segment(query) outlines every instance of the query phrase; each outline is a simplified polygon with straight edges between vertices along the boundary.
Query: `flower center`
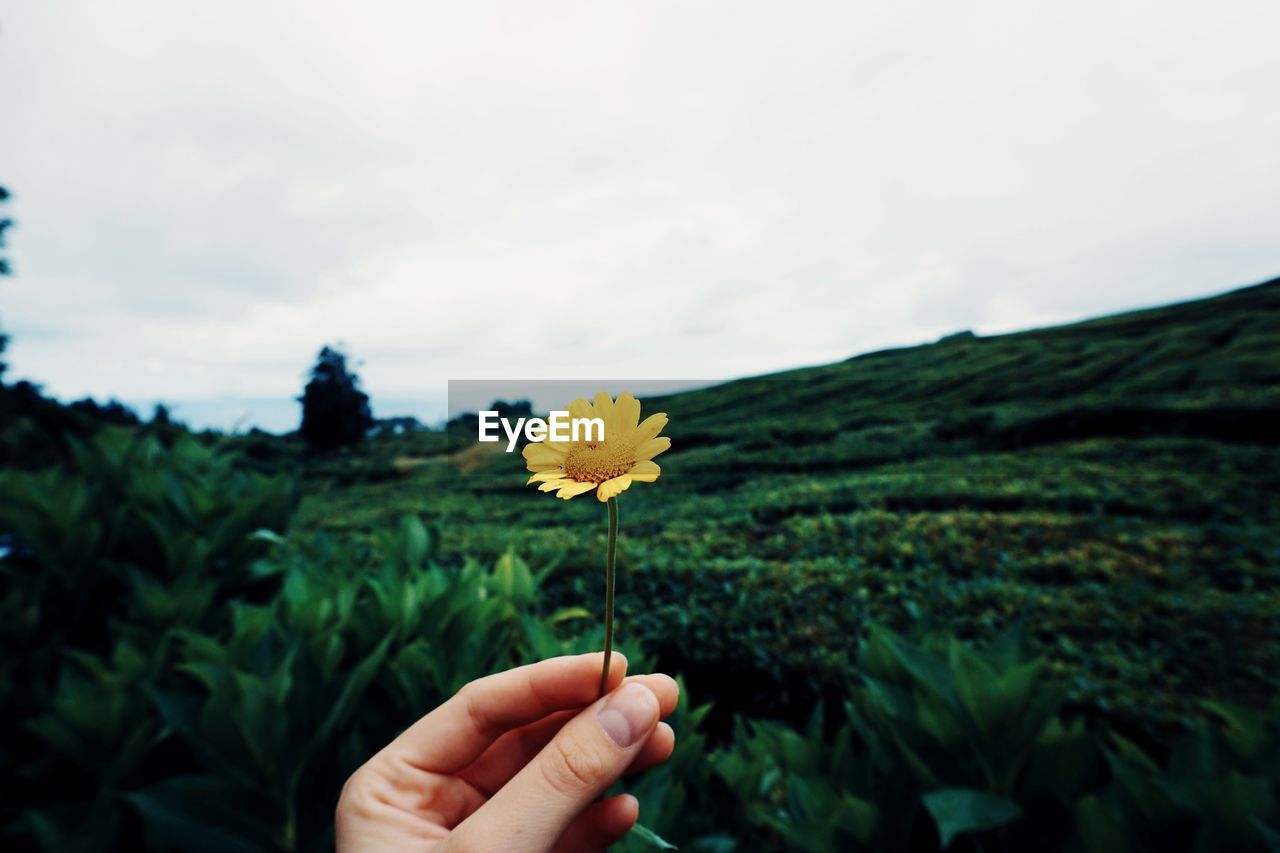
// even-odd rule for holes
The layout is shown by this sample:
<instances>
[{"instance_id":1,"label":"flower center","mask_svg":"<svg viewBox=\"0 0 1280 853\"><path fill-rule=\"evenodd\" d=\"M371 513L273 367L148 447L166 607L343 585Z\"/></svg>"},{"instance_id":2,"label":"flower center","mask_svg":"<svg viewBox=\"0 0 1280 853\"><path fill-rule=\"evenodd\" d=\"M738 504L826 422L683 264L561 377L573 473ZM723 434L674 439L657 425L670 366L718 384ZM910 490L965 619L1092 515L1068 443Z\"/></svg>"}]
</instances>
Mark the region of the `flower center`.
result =
<instances>
[{"instance_id":1,"label":"flower center","mask_svg":"<svg viewBox=\"0 0 1280 853\"><path fill-rule=\"evenodd\" d=\"M636 463L634 446L611 444L607 443L577 443L569 450L564 462L564 469L568 478L580 482L602 483L629 471Z\"/></svg>"}]
</instances>

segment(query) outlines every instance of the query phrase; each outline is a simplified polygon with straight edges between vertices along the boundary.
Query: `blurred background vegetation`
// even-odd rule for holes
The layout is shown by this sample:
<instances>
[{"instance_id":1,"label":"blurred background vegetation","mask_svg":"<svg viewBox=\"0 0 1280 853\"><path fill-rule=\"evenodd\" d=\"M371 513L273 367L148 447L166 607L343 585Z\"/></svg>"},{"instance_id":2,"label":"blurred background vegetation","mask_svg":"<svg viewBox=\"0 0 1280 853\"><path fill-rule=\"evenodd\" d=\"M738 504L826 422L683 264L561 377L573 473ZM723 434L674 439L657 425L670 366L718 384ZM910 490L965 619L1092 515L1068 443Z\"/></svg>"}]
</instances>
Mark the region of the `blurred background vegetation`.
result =
<instances>
[{"instance_id":1,"label":"blurred background vegetation","mask_svg":"<svg viewBox=\"0 0 1280 853\"><path fill-rule=\"evenodd\" d=\"M672 415L662 480L622 496L619 639L634 664L680 674L685 687L673 760L624 786L642 800L642 821L685 850L1280 850L1280 703L1280 280L1210 299L991 339L968 335L644 402ZM0 693L9 723L0 751L0 805L6 849L312 850L331 843L331 813L341 781L374 750L471 678L537 658L600 647L604 523L597 501L555 502L527 487L520 456L477 451L471 421L429 431L403 418L376 423L343 354L326 347L302 395L303 425L294 435L192 433L159 408L148 420L115 403L60 404L26 381L0 387Z\"/></svg>"}]
</instances>

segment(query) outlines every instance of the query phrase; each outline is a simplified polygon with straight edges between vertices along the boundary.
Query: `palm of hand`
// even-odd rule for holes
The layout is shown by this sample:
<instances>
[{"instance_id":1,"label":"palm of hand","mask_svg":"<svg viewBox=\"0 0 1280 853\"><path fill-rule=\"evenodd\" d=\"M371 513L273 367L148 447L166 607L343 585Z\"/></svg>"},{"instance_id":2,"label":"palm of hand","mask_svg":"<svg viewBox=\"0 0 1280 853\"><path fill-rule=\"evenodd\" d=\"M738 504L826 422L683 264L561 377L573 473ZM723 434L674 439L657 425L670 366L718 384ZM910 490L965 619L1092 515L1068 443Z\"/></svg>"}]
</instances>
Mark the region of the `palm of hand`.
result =
<instances>
[{"instance_id":1,"label":"palm of hand","mask_svg":"<svg viewBox=\"0 0 1280 853\"><path fill-rule=\"evenodd\" d=\"M673 711L679 694L674 681L663 675L634 675L623 689L613 689L624 681L625 659L610 668L610 696L596 702L602 655L592 654L544 661L475 681L418 722L358 770L345 785L337 811L338 850L595 851L605 849L628 832L639 814L635 799L625 794L594 802L622 772L635 772L666 760L675 744L672 729L657 719ZM631 745L621 746L608 733L618 719L600 715L605 702L623 695L652 705L652 719Z\"/></svg>"}]
</instances>

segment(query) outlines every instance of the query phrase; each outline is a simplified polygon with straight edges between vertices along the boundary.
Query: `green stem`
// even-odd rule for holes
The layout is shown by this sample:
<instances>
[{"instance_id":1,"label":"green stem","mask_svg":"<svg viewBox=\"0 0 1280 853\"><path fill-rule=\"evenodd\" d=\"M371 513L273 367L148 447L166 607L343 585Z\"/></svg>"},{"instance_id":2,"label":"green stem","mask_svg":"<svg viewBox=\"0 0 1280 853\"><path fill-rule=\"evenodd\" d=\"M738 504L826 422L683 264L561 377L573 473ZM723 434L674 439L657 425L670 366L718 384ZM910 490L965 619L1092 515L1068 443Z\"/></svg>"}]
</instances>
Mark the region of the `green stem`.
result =
<instances>
[{"instance_id":1,"label":"green stem","mask_svg":"<svg viewBox=\"0 0 1280 853\"><path fill-rule=\"evenodd\" d=\"M612 652L614 599L616 558L616 546L618 523L618 511L616 498L610 498L607 503L609 513L607 555L605 617L605 647L600 689L600 694L603 698L607 691L610 663Z\"/></svg>"}]
</instances>

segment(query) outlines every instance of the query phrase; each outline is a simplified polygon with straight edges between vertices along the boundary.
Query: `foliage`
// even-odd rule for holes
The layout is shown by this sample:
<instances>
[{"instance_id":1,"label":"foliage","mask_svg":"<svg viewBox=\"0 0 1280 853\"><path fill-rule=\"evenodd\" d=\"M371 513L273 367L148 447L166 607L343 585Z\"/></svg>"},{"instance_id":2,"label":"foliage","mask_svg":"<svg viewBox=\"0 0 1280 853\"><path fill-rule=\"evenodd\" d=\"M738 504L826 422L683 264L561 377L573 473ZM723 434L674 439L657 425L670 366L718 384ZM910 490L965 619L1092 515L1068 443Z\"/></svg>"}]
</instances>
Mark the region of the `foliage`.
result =
<instances>
[{"instance_id":1,"label":"foliage","mask_svg":"<svg viewBox=\"0 0 1280 853\"><path fill-rule=\"evenodd\" d=\"M1275 851L1280 821L1280 704L1273 703L1267 713L1259 713L1224 702L1205 703L1212 716L1200 722L1174 746L1166 764L1160 765L1136 745L1116 735L1108 745L1107 756L1112 781L1105 790L1076 804L1076 828L1090 851L1131 850L1147 845L1172 849L1186 848L1201 851L1266 849Z\"/></svg>"},{"instance_id":2,"label":"foliage","mask_svg":"<svg viewBox=\"0 0 1280 853\"><path fill-rule=\"evenodd\" d=\"M15 533L21 550L4 561L0 605L5 707L17 726L2 755L5 823L19 837L59 851L146 844L158 849L311 849L326 842L339 784L380 743L466 682L494 670L578 648L559 632L581 614L530 615L538 577L512 553L488 567L472 562L450 568L435 564L433 538L415 518L379 535L370 547L354 548L322 536L291 545L282 539L292 498L289 481L246 471L230 456L184 437L168 449L153 437L121 431L76 444L75 464L66 469L3 473L0 528Z\"/></svg>"},{"instance_id":3,"label":"foliage","mask_svg":"<svg viewBox=\"0 0 1280 853\"><path fill-rule=\"evenodd\" d=\"M918 644L873 627L842 722L832 733L819 711L802 732L776 722L739 723L733 745L711 759L740 804L742 820L771 835L771 843L789 850L1051 849L1116 850L1160 849L1267 850L1280 790L1276 719L1217 702L1211 707L1216 716L1175 741L1165 764L1117 733L1092 729L1063 715L1062 690L1048 677L1044 659L1030 658L1017 632L1007 633L985 649L935 635Z\"/></svg>"},{"instance_id":4,"label":"foliage","mask_svg":"<svg viewBox=\"0 0 1280 853\"><path fill-rule=\"evenodd\" d=\"M955 847L1069 846L1075 849L1139 849L1153 836L1175 850L1228 840L1247 849L1275 830L1266 795L1239 793L1274 784L1274 776L1227 762L1207 777L1241 795L1253 834L1230 834L1209 803L1178 786L1183 805L1135 810L1115 772L1121 743L1133 745L1145 774L1167 785L1188 762L1170 763L1203 730L1220 737L1227 723L1211 706L1262 716L1280 689L1280 512L1276 411L1280 397L1280 281L1211 299L1046 330L873 353L838 364L741 381L644 403L672 413L674 448L663 457L663 494L627 493L619 570L619 639L628 651L642 647L664 670L684 673L694 702L712 705L701 722L707 741L766 778L768 795L727 794L725 777L691 776L685 812L709 823L698 831L709 840L728 833L747 846L837 850L858 845L863 799L877 810L872 847L931 850L948 829ZM405 512L429 513L439 523L444 559L494 559L513 546L532 564L550 567L540 600L543 611L601 599L600 556L599 509L520 500L519 462L497 453L453 465L440 455L440 433L422 433L392 446L375 444L333 476L317 469L299 525L361 540ZM941 747L920 723L872 703L871 678L942 720L966 721L963 694L923 693L867 655L890 637L932 635L918 647L951 671L951 647L988 649L976 669L1003 691L1006 660L1035 661L1033 698L994 746L968 733L958 751ZM424 462L407 477L379 476L390 448ZM1012 624L1025 625L1017 657L1000 658L1000 639ZM1069 758L1086 764L1043 784L1043 767ZM815 764L798 775L777 762L783 753ZM688 846L694 836L659 825L659 832ZM1018 818L992 830L975 829L1017 810ZM986 816L961 832L965 810ZM844 816L833 826L814 817L829 811ZM851 750L835 749L844 726Z\"/></svg>"},{"instance_id":5,"label":"foliage","mask_svg":"<svg viewBox=\"0 0 1280 853\"><path fill-rule=\"evenodd\" d=\"M89 398L66 405L43 395L41 387L24 379L7 386L0 384L0 467L12 467L35 470L68 460L72 457L71 440L87 438L105 427L140 425L140 419L132 410L113 399L102 405Z\"/></svg>"},{"instance_id":6,"label":"foliage","mask_svg":"<svg viewBox=\"0 0 1280 853\"><path fill-rule=\"evenodd\" d=\"M672 414L674 448L662 457L663 494L628 491L620 556L620 641L645 645L665 668L686 672L700 699L715 703L710 723L723 734L729 709L743 706L801 725L816 703L840 692L868 620L911 631L937 627L952 635L987 640L1020 617L1029 624L1028 640L1062 676L1070 703L1088 714L1137 728L1188 726L1204 715L1200 700L1226 698L1254 706L1280 690L1280 452L1280 281L1210 299L1052 329L872 353L842 362L645 401ZM440 518L445 555L493 558L514 545L533 563L556 565L547 585L549 607L599 599L598 551L580 547L582 532L601 526L591 507L546 507L521 497L519 461L501 453L466 455L466 466L447 462L440 433L420 433L393 444L379 441L328 473L316 465L300 524L359 537L409 511ZM418 459L414 469L392 469L391 458Z\"/></svg>"},{"instance_id":7,"label":"foliage","mask_svg":"<svg viewBox=\"0 0 1280 853\"><path fill-rule=\"evenodd\" d=\"M327 346L322 348L300 401L303 409L300 433L312 447L324 450L355 444L363 440L374 423L366 394L359 390L359 381L354 372L348 370L345 354Z\"/></svg>"},{"instance_id":8,"label":"foliage","mask_svg":"<svg viewBox=\"0 0 1280 853\"><path fill-rule=\"evenodd\" d=\"M532 659L594 647L599 630L581 607L555 609L545 593L556 567L533 570L510 549L489 564L445 559L437 536L411 515L362 539L286 535L291 483L250 470L236 453L180 436L168 446L152 434L110 429L75 447L72 465L43 471L3 473L0 522L22 545L2 563L3 695L15 732L0 757L8 839L52 849L309 849L329 843L331 809L342 781L358 764L409 722L475 677ZM1187 737L1153 753L1111 730L1066 717L1064 686L1018 634L1006 634L985 648L938 636L916 643L872 624L841 694L800 729L730 709L731 735L713 744L708 706L692 709L687 689L673 721L680 733L672 761L625 786L640 796L651 829L689 850L930 849L981 842L983 849L1103 845L1153 836L1242 849L1259 846L1275 824L1278 737L1274 718L1219 702ZM647 849L639 836L624 846Z\"/></svg>"},{"instance_id":9,"label":"foliage","mask_svg":"<svg viewBox=\"0 0 1280 853\"><path fill-rule=\"evenodd\" d=\"M622 787L640 796L644 823L685 850L1274 850L1280 830L1280 627L1280 468L1274 439L1280 288L1273 284L1214 300L1024 335L958 339L681 395L662 403L678 426L660 494L628 494L619 570L620 644L635 665L684 674L675 756ZM0 463L0 697L11 724L0 752L0 823L6 847L58 849L309 849L326 846L339 783L374 749L471 678L535 658L598 647L601 590L599 506L527 499L518 459L498 453L451 466L446 432L410 431L316 457L297 436L194 437L174 424L113 428L12 385L1 392ZM804 421L778 417L779 400Z\"/></svg>"}]
</instances>

